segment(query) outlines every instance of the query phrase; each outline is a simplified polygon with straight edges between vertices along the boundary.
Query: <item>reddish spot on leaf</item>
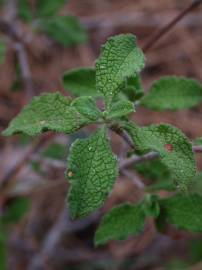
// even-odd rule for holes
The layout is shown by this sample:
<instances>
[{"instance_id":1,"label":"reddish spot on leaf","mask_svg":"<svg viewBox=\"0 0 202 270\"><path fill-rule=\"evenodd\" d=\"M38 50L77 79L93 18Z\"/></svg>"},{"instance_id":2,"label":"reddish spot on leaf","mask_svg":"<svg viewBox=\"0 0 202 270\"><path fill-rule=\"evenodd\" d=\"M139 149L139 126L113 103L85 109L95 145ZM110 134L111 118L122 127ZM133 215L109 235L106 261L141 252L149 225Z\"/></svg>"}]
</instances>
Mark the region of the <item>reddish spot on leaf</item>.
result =
<instances>
[{"instance_id":1,"label":"reddish spot on leaf","mask_svg":"<svg viewBox=\"0 0 202 270\"><path fill-rule=\"evenodd\" d=\"M173 148L173 145L171 144L165 144L165 148L168 152L172 152Z\"/></svg>"}]
</instances>

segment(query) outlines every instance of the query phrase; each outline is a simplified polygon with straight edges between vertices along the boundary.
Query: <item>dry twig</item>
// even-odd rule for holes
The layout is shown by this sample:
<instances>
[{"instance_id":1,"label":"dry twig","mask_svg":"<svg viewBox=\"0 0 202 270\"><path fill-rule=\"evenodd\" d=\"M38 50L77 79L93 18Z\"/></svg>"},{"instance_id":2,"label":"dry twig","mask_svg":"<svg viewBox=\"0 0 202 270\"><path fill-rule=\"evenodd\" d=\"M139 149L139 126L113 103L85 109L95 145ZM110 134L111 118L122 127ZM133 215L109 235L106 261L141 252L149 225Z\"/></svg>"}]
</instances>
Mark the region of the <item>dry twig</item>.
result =
<instances>
[{"instance_id":1,"label":"dry twig","mask_svg":"<svg viewBox=\"0 0 202 270\"><path fill-rule=\"evenodd\" d=\"M143 47L143 51L146 52L151 48L152 48L154 44L172 29L179 21L194 9L198 7L202 2L202 0L194 0L193 2L178 15L170 22L155 33L153 34L145 44Z\"/></svg>"},{"instance_id":2,"label":"dry twig","mask_svg":"<svg viewBox=\"0 0 202 270\"><path fill-rule=\"evenodd\" d=\"M18 9L17 5L17 1L13 0L8 0L5 6L5 12L4 10L5 15L0 19L0 31L3 33L11 40L12 46L16 53L21 72L21 77L26 91L27 97L27 99L29 99L33 96L34 92L34 85L32 79L30 66L26 47L25 45L26 43L23 38L22 32L21 28L17 19Z\"/></svg>"}]
</instances>

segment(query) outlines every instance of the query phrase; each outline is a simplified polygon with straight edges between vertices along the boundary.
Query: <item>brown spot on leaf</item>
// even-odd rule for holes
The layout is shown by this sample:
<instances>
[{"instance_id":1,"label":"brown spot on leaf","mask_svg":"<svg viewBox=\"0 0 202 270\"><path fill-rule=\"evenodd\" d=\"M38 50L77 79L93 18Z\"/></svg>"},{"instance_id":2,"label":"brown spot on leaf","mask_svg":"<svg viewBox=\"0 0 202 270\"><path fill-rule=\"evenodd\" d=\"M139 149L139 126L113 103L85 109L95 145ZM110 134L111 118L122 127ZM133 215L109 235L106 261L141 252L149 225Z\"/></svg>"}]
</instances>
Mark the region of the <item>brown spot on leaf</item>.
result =
<instances>
[{"instance_id":1,"label":"brown spot on leaf","mask_svg":"<svg viewBox=\"0 0 202 270\"><path fill-rule=\"evenodd\" d=\"M165 144L165 148L168 152L172 152L173 148L173 145L171 144Z\"/></svg>"}]
</instances>

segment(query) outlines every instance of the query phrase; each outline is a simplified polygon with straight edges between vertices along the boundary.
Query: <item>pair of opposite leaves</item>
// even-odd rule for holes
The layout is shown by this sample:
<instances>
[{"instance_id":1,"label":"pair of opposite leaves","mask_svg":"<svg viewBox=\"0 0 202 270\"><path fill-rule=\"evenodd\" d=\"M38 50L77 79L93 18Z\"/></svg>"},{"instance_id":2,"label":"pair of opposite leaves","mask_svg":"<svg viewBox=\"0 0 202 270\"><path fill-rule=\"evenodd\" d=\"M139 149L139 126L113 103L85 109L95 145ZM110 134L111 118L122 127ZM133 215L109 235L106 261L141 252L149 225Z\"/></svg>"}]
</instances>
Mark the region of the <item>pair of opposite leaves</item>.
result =
<instances>
[{"instance_id":1,"label":"pair of opposite leaves","mask_svg":"<svg viewBox=\"0 0 202 270\"><path fill-rule=\"evenodd\" d=\"M108 193L111 191L117 175L117 161L112 152L106 134L106 127L99 129L94 135L84 140L78 140L72 145L68 163L69 170L67 174L71 185L69 195L70 213L73 218L86 216L87 215L102 205ZM103 113L98 110L95 101L92 97L79 97L72 101L56 92L55 94L48 94L37 97L26 107L22 111L11 123L9 127L3 134L10 135L21 132L27 133L29 135L35 135L48 130L67 133L71 133L86 125L104 120ZM134 106L130 107L131 103L128 101L120 101L115 104L115 99L123 87L126 79L139 73L144 66L144 56L142 52L136 45L136 40L134 36L130 34L120 35L110 38L102 50L101 55L96 64L96 88L104 97L106 109L105 114L107 113L109 119L118 119L134 110ZM147 151L154 150L160 153L162 160L170 169L177 184L182 189L186 188L195 174L196 171L194 158L191 146L186 137L177 129L168 125L155 125L143 128L139 128L134 124L120 121L122 128L126 130L140 151ZM165 146L169 144L173 146L170 152ZM123 110L127 105L129 109Z\"/></svg>"}]
</instances>

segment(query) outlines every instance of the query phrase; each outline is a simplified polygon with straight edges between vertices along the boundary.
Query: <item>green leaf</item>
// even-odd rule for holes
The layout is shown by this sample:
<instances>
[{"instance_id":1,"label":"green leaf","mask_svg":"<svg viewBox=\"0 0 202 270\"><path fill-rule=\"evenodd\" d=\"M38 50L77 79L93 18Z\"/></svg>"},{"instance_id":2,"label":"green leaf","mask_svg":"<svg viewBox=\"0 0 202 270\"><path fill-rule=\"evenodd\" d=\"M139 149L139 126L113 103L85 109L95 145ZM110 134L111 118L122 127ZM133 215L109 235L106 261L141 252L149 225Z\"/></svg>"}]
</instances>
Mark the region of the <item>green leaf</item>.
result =
<instances>
[{"instance_id":1,"label":"green leaf","mask_svg":"<svg viewBox=\"0 0 202 270\"><path fill-rule=\"evenodd\" d=\"M175 188L174 183L170 182L171 178L170 176L169 178L159 179L156 183L152 184L147 187L147 191L155 191L164 190L171 191L175 191ZM192 181L192 185L190 186L189 191L191 194L195 194L202 195L202 172L198 172L195 177L194 177Z\"/></svg>"},{"instance_id":2,"label":"green leaf","mask_svg":"<svg viewBox=\"0 0 202 270\"><path fill-rule=\"evenodd\" d=\"M88 95L96 97L101 96L97 93L95 85L95 69L93 68L77 68L79 69L75 69L65 72L63 76L63 84L65 89L69 92L75 96L88 96Z\"/></svg>"},{"instance_id":3,"label":"green leaf","mask_svg":"<svg viewBox=\"0 0 202 270\"><path fill-rule=\"evenodd\" d=\"M191 240L190 247L191 262L195 264L198 262L200 262L202 257L202 243L201 239L193 239L195 240Z\"/></svg>"},{"instance_id":4,"label":"green leaf","mask_svg":"<svg viewBox=\"0 0 202 270\"><path fill-rule=\"evenodd\" d=\"M179 194L159 201L162 213L163 216L172 224L176 225L178 228L187 230L195 232L202 232L202 197L197 195L193 195L185 196L181 194Z\"/></svg>"},{"instance_id":5,"label":"green leaf","mask_svg":"<svg viewBox=\"0 0 202 270\"><path fill-rule=\"evenodd\" d=\"M3 224L14 224L20 221L20 220L28 211L30 207L30 200L29 202L28 198L18 197L20 198L16 198L13 202L12 201L4 215L0 218L0 223Z\"/></svg>"},{"instance_id":6,"label":"green leaf","mask_svg":"<svg viewBox=\"0 0 202 270\"><path fill-rule=\"evenodd\" d=\"M65 159L67 155L67 147L64 147L64 145L59 143L54 143L50 144L42 153L42 156L47 158L59 160L65 160Z\"/></svg>"},{"instance_id":7,"label":"green leaf","mask_svg":"<svg viewBox=\"0 0 202 270\"><path fill-rule=\"evenodd\" d=\"M63 7L66 2L67 4L67 0L37 0L36 12L38 17L49 17L54 15Z\"/></svg>"},{"instance_id":8,"label":"green leaf","mask_svg":"<svg viewBox=\"0 0 202 270\"><path fill-rule=\"evenodd\" d=\"M163 179L164 180L160 180L155 183L152 184L147 187L146 190L150 192L153 192L161 190L171 191L175 191L176 189L176 187L173 182Z\"/></svg>"},{"instance_id":9,"label":"green leaf","mask_svg":"<svg viewBox=\"0 0 202 270\"><path fill-rule=\"evenodd\" d=\"M31 7L30 2L29 0L19 0L18 5L18 14L20 18L26 22L28 22L32 21L32 11Z\"/></svg>"},{"instance_id":10,"label":"green leaf","mask_svg":"<svg viewBox=\"0 0 202 270\"><path fill-rule=\"evenodd\" d=\"M124 100L122 100L113 104L109 112L105 111L104 114L106 113L106 118L109 119L120 118L134 112L135 111L134 104L132 102Z\"/></svg>"},{"instance_id":11,"label":"green leaf","mask_svg":"<svg viewBox=\"0 0 202 270\"><path fill-rule=\"evenodd\" d=\"M0 65L4 63L5 59L6 50L6 46L3 40L1 38L0 40Z\"/></svg>"},{"instance_id":12,"label":"green leaf","mask_svg":"<svg viewBox=\"0 0 202 270\"><path fill-rule=\"evenodd\" d=\"M69 71L66 71L63 76L63 85L65 89L66 90L75 96L87 96L100 97L101 93L96 90L96 73L95 68L91 68L85 67L87 68L81 68L73 69ZM143 94L143 90L140 77L138 74L127 79L126 83L126 87L121 89L121 91L124 95L124 97L126 96L130 101L134 101L140 98Z\"/></svg>"},{"instance_id":13,"label":"green leaf","mask_svg":"<svg viewBox=\"0 0 202 270\"><path fill-rule=\"evenodd\" d=\"M127 96L130 101L134 102L140 99L144 94L144 90L142 84L141 79L139 74L138 74L129 78L128 78L127 82L127 86L126 87L123 91L123 93Z\"/></svg>"},{"instance_id":14,"label":"green leaf","mask_svg":"<svg viewBox=\"0 0 202 270\"><path fill-rule=\"evenodd\" d=\"M61 94L57 92L52 94L51 93L45 94L38 97L34 97L30 104L25 107L17 117L12 120L9 127L2 133L7 136L18 133L25 133L31 136L33 136L49 130L59 132L72 133L84 126L88 124L93 123L92 119L93 117L88 118L87 114L82 114L81 109L79 112L73 104L72 106L71 100L61 95ZM90 105L87 101L86 106ZM77 103L74 100L72 103Z\"/></svg>"},{"instance_id":15,"label":"green leaf","mask_svg":"<svg viewBox=\"0 0 202 270\"><path fill-rule=\"evenodd\" d=\"M199 172L198 172L196 176L194 178L192 182L192 184L189 191L190 191L190 193L198 194L198 195L202 196L202 171L201 171Z\"/></svg>"},{"instance_id":16,"label":"green leaf","mask_svg":"<svg viewBox=\"0 0 202 270\"><path fill-rule=\"evenodd\" d=\"M79 22L77 18L72 16L57 16L52 18L46 19L41 19L39 22L39 29L46 33L51 38L65 47L66 47L81 43L86 42L87 38L86 32L85 31L82 26Z\"/></svg>"},{"instance_id":17,"label":"green leaf","mask_svg":"<svg viewBox=\"0 0 202 270\"><path fill-rule=\"evenodd\" d=\"M146 161L142 163L136 164L134 168L137 172L147 180L149 180L156 181L148 186L147 186L146 190L149 191L155 191L162 190L175 191L176 187L175 186L171 180L172 180L171 174L168 168L160 159L155 159L157 160Z\"/></svg>"},{"instance_id":18,"label":"green leaf","mask_svg":"<svg viewBox=\"0 0 202 270\"><path fill-rule=\"evenodd\" d=\"M183 260L178 258L173 258L167 262L166 263L164 269L167 270L190 270L191 266L189 262Z\"/></svg>"},{"instance_id":19,"label":"green leaf","mask_svg":"<svg viewBox=\"0 0 202 270\"><path fill-rule=\"evenodd\" d=\"M84 96L80 97L79 97L73 100L71 104L75 107L78 112L83 115L89 119L93 121L96 121L100 117L102 116L101 111L97 108L95 100L91 97Z\"/></svg>"},{"instance_id":20,"label":"green leaf","mask_svg":"<svg viewBox=\"0 0 202 270\"><path fill-rule=\"evenodd\" d=\"M0 0L0 8L5 4L5 0ZM1 269L1 268L0 267L0 269Z\"/></svg>"},{"instance_id":21,"label":"green leaf","mask_svg":"<svg viewBox=\"0 0 202 270\"><path fill-rule=\"evenodd\" d=\"M95 237L95 244L98 245L102 245L106 243L111 240L124 240L130 236L131 235L136 235L142 231L144 227L144 224L145 216L143 211L141 205L132 205L127 203L118 206L114 208L108 213L105 215L100 224L96 232Z\"/></svg>"},{"instance_id":22,"label":"green leaf","mask_svg":"<svg viewBox=\"0 0 202 270\"><path fill-rule=\"evenodd\" d=\"M101 129L94 134L90 137L86 139L78 139L72 144L68 161L68 169L67 176L71 185L68 198L69 202L70 209L70 213L72 218L84 217L89 214L95 210L99 207L102 206L108 194L112 190L117 174L117 160L112 153L109 143L106 137L105 130Z\"/></svg>"},{"instance_id":23,"label":"green leaf","mask_svg":"<svg viewBox=\"0 0 202 270\"><path fill-rule=\"evenodd\" d=\"M115 97L121 90L124 86L126 78L130 77L139 72L143 69L144 65L144 55L141 50L137 47L135 35L134 37L132 34L122 34L108 39L107 43L103 46L100 58L96 61L96 84L97 90L101 92L104 96L107 110L110 108L113 101Z\"/></svg>"},{"instance_id":24,"label":"green leaf","mask_svg":"<svg viewBox=\"0 0 202 270\"><path fill-rule=\"evenodd\" d=\"M194 144L197 145L202 145L202 137L195 139Z\"/></svg>"},{"instance_id":25,"label":"green leaf","mask_svg":"<svg viewBox=\"0 0 202 270\"><path fill-rule=\"evenodd\" d=\"M145 216L150 217L158 217L160 213L160 208L158 200L158 196L154 195L146 194L142 203L142 208L145 214Z\"/></svg>"},{"instance_id":26,"label":"green leaf","mask_svg":"<svg viewBox=\"0 0 202 270\"><path fill-rule=\"evenodd\" d=\"M5 210L5 212L1 213L0 220L0 269L2 270L7 269L7 243L9 235L8 225L18 223L23 216L27 213L30 207L30 202L28 198L20 197L13 200L10 202Z\"/></svg>"},{"instance_id":27,"label":"green leaf","mask_svg":"<svg viewBox=\"0 0 202 270\"><path fill-rule=\"evenodd\" d=\"M6 270L6 260L7 262L6 257L7 257L6 254L6 240L1 239L1 234L0 237L0 269L4 270L5 268ZM2 233L1 231L0 234Z\"/></svg>"},{"instance_id":28,"label":"green leaf","mask_svg":"<svg viewBox=\"0 0 202 270\"><path fill-rule=\"evenodd\" d=\"M151 109L160 111L168 109L171 110L183 109L190 108L199 104L202 100L202 85L198 82L196 80L184 78L182 77L168 76L162 78L154 83L151 88L148 94L143 97L140 104Z\"/></svg>"},{"instance_id":29,"label":"green leaf","mask_svg":"<svg viewBox=\"0 0 202 270\"><path fill-rule=\"evenodd\" d=\"M23 85L23 84L21 76L21 69L19 64L18 61L15 65L15 72L14 76L15 75L12 82L11 91L13 92L22 91Z\"/></svg>"},{"instance_id":30,"label":"green leaf","mask_svg":"<svg viewBox=\"0 0 202 270\"><path fill-rule=\"evenodd\" d=\"M170 172L165 164L159 159L154 159L156 160L149 160L142 163L136 164L135 163L135 167L134 167L137 172L146 179L152 180L153 181L170 180L171 178Z\"/></svg>"},{"instance_id":31,"label":"green leaf","mask_svg":"<svg viewBox=\"0 0 202 270\"><path fill-rule=\"evenodd\" d=\"M172 175L174 182L180 190L185 190L189 187L192 182L193 178L196 174L196 167L192 146L185 135L178 129L170 125L161 124L159 125L153 125L146 127L141 128L136 125L132 123L125 123L124 128L130 135L137 150L144 151L155 151L160 154L161 160L169 169Z\"/></svg>"}]
</instances>

